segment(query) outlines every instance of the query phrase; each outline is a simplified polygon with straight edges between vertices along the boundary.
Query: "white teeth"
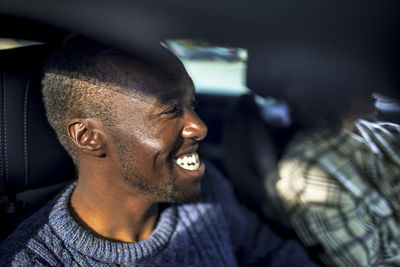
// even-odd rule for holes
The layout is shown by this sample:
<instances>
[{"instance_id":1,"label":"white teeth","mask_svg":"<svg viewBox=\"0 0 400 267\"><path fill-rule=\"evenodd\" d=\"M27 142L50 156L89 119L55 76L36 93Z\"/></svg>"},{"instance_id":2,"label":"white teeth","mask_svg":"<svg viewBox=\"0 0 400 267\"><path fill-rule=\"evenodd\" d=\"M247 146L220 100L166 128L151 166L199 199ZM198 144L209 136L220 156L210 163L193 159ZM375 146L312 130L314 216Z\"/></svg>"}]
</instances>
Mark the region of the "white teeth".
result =
<instances>
[{"instance_id":1,"label":"white teeth","mask_svg":"<svg viewBox=\"0 0 400 267\"><path fill-rule=\"evenodd\" d=\"M198 154L194 152L194 153L184 155L178 158L176 161L177 164L184 169L191 170L195 170L199 169L200 165L200 160Z\"/></svg>"}]
</instances>

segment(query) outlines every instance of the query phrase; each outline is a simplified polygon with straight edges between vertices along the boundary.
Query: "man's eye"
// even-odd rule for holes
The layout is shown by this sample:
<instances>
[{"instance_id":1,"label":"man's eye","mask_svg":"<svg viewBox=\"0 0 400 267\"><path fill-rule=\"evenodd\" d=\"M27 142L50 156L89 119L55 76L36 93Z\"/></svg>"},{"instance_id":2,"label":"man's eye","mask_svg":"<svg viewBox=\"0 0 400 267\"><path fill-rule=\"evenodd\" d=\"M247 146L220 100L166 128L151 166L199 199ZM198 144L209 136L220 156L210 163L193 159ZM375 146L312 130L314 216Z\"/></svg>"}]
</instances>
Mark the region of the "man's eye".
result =
<instances>
[{"instance_id":1,"label":"man's eye","mask_svg":"<svg viewBox=\"0 0 400 267\"><path fill-rule=\"evenodd\" d=\"M197 100L191 100L190 105L192 108L192 109L196 109L198 105L199 101Z\"/></svg>"},{"instance_id":2,"label":"man's eye","mask_svg":"<svg viewBox=\"0 0 400 267\"><path fill-rule=\"evenodd\" d=\"M174 105L172 106L163 112L163 114L176 114L178 111L178 106L176 105Z\"/></svg>"}]
</instances>

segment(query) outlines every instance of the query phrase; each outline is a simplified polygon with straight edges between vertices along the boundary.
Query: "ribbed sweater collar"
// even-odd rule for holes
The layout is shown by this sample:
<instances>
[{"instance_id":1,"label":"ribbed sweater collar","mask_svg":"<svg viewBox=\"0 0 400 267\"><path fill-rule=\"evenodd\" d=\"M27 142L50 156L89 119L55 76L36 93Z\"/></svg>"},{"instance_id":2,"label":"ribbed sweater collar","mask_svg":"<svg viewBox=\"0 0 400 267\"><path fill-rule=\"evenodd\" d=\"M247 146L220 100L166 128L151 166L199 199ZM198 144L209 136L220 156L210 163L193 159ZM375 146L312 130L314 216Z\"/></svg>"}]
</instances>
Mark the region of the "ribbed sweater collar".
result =
<instances>
[{"instance_id":1,"label":"ribbed sweater collar","mask_svg":"<svg viewBox=\"0 0 400 267\"><path fill-rule=\"evenodd\" d=\"M74 183L64 192L53 207L49 217L49 221L51 226L57 234L70 248L79 252L91 258L108 263L125 264L131 264L138 261L147 256L159 253L166 245L170 239L174 231L177 220L177 215L176 206L173 205L166 208L161 214L157 225L150 237L145 240L133 243L127 243L111 241L94 235L86 231L80 226L75 221L70 214L68 206L71 195L77 183Z\"/></svg>"}]
</instances>

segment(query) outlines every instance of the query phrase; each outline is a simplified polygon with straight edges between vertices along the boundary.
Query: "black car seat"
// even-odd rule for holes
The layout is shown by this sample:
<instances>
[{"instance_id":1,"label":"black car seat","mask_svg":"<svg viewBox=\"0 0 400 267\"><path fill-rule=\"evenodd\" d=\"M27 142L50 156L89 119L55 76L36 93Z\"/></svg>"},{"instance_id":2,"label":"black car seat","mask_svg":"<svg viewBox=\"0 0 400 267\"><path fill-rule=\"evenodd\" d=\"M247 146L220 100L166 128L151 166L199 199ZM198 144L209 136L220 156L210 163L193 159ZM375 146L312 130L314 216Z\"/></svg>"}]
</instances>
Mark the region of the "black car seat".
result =
<instances>
[{"instance_id":1,"label":"black car seat","mask_svg":"<svg viewBox=\"0 0 400 267\"><path fill-rule=\"evenodd\" d=\"M67 181L73 179L75 171L72 162L67 154L58 142L55 134L47 122L40 92L40 81L42 65L50 50L50 45L35 45L31 46L0 51L0 68L1 72L0 81L0 195L1 212L0 240L10 233L19 223L50 199Z\"/></svg>"},{"instance_id":2,"label":"black car seat","mask_svg":"<svg viewBox=\"0 0 400 267\"><path fill-rule=\"evenodd\" d=\"M233 107L225 124L223 135L223 143L225 154L224 161L225 169L232 182L239 200L251 209L256 211L266 219L279 225L285 227L287 226L286 219L278 197L276 195L274 184L278 178L277 166L280 153L283 134L278 134L278 129L275 129L266 123L262 116L263 106L257 103L255 94L250 93L241 96Z\"/></svg>"}]
</instances>

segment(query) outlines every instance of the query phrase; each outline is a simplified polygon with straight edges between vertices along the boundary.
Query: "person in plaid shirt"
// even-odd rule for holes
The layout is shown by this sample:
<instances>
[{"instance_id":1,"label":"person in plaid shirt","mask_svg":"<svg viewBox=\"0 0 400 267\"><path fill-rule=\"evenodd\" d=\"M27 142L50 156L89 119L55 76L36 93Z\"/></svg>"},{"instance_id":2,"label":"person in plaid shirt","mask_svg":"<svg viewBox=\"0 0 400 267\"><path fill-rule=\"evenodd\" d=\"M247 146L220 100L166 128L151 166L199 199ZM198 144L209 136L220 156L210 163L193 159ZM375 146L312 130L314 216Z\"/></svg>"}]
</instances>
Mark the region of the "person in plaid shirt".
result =
<instances>
[{"instance_id":1,"label":"person in plaid shirt","mask_svg":"<svg viewBox=\"0 0 400 267\"><path fill-rule=\"evenodd\" d=\"M384 122L375 123L364 120L359 120L355 123L356 129L354 133L342 128L339 133L326 130L316 131L312 134L301 134L294 139L289 148L279 167L281 179L277 182L276 187L286 209L290 215L290 220L296 232L304 244L311 247L321 245L324 252L321 256L322 261L328 265L337 266L359 266L400 265L400 126L392 123Z\"/></svg>"},{"instance_id":2,"label":"person in plaid shirt","mask_svg":"<svg viewBox=\"0 0 400 267\"><path fill-rule=\"evenodd\" d=\"M355 43L352 47L334 49L324 44L315 42L307 47L297 46L295 51L282 49L274 54L274 59L271 63L271 79L270 88L276 88L292 109L291 115L299 130L287 145L278 165L279 176L274 183L274 188L289 222L302 242L328 266L400 266L400 125L393 123L380 121L375 115L373 93L379 93L399 101L400 97L400 64L399 35L387 34L379 40L381 46L367 48L372 42ZM290 61L286 56L290 52Z\"/></svg>"}]
</instances>

